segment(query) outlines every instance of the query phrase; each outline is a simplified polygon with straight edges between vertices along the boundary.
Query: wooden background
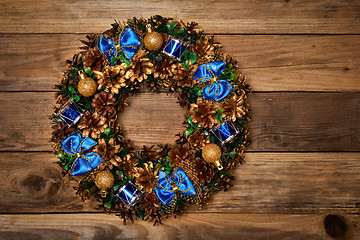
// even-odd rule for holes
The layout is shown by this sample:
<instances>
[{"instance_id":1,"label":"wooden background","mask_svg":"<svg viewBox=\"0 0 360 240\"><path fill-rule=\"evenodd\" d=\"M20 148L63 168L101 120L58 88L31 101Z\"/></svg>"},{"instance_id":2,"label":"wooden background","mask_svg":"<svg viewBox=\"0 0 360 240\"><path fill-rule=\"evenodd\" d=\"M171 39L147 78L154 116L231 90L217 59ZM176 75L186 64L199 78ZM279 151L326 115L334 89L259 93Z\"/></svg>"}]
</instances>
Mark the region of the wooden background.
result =
<instances>
[{"instance_id":1,"label":"wooden background","mask_svg":"<svg viewBox=\"0 0 360 240\"><path fill-rule=\"evenodd\" d=\"M207 1L203 0L149 1L102 1L0 0L0 187L0 239L239 239L360 239L360 233L360 65L360 2L355 0L281 0ZM63 62L75 53L87 33L101 32L109 28L114 19L125 20L134 16L148 17L155 14L178 17L186 21L195 21L208 33L216 33L216 39L224 45L224 51L237 59L242 72L246 74L253 90L249 97L252 120L250 127L252 142L246 153L246 162L234 171L234 187L227 192L217 194L203 210L193 208L175 219L165 220L163 225L153 227L151 223L140 222L124 225L118 217L101 213L92 202L83 203L76 197L68 179L62 177L49 143L50 123L48 119L55 101L52 86L59 81L65 67ZM131 133L129 137L139 145L160 141L172 143L171 133L181 130L181 121L175 117L179 110L174 96L143 94L131 98L131 105L121 117L121 122ZM149 119L156 120L156 114L165 112L149 102L158 102L171 117L163 118L159 126L149 125ZM170 126L170 132L163 131L160 126Z\"/></svg>"}]
</instances>

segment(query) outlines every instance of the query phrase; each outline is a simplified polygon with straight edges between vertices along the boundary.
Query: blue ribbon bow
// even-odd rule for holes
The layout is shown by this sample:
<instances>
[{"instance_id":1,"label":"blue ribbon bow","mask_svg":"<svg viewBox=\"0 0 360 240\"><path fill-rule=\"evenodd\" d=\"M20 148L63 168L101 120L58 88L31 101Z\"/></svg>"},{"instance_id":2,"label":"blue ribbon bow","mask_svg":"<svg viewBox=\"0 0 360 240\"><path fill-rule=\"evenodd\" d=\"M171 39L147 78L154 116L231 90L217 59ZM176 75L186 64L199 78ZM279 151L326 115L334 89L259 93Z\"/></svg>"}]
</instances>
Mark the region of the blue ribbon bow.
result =
<instances>
[{"instance_id":1,"label":"blue ribbon bow","mask_svg":"<svg viewBox=\"0 0 360 240\"><path fill-rule=\"evenodd\" d=\"M183 169L179 168L173 173L173 181L170 176L161 170L159 172L159 187L155 188L154 190L157 196L161 202L165 205L169 205L174 199L176 192L179 191L187 195L196 195L196 191L194 186L190 179L188 178Z\"/></svg>"},{"instance_id":2,"label":"blue ribbon bow","mask_svg":"<svg viewBox=\"0 0 360 240\"><path fill-rule=\"evenodd\" d=\"M111 58L114 57L118 57L120 50L122 50L126 58L130 60L132 59L137 49L141 44L136 34L132 28L128 28L122 32L118 40L118 44L116 46L115 42L102 36L100 38L98 46L100 51L104 53L107 57L110 63L110 65L114 65L116 63L111 63Z\"/></svg>"},{"instance_id":3,"label":"blue ribbon bow","mask_svg":"<svg viewBox=\"0 0 360 240\"><path fill-rule=\"evenodd\" d=\"M194 74L193 79L203 82L209 82L211 83L203 88L203 98L210 100L214 100L217 102L227 97L233 90L233 89L230 83L224 80L218 80L218 78L224 70L226 63L225 61L216 61L200 65Z\"/></svg>"},{"instance_id":4,"label":"blue ribbon bow","mask_svg":"<svg viewBox=\"0 0 360 240\"><path fill-rule=\"evenodd\" d=\"M97 142L89 138L85 137L84 138L78 133L68 137L61 143L63 150L67 153L72 155L76 155L76 158L73 164L71 171L71 175L75 176L82 175L94 169L101 163L103 159L96 153L91 152L87 153L82 153L97 145Z\"/></svg>"}]
</instances>

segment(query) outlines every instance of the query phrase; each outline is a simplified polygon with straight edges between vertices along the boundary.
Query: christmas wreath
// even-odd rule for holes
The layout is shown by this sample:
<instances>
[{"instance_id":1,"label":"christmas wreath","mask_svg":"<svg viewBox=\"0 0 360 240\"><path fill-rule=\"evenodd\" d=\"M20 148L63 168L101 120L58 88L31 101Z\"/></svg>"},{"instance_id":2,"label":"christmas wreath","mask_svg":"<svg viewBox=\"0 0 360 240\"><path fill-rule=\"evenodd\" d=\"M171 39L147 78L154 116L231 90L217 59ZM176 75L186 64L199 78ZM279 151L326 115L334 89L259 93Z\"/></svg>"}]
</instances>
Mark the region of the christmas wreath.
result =
<instances>
[{"instance_id":1,"label":"christmas wreath","mask_svg":"<svg viewBox=\"0 0 360 240\"><path fill-rule=\"evenodd\" d=\"M214 42L214 36L206 36L195 22L186 23L182 21L156 15L148 19L134 18L122 23L115 21L110 29L100 34L88 35L81 52L74 55L62 77L61 83L56 85L57 91L57 102L51 117L53 130L51 140L54 152L58 157L58 164L63 169L63 173L79 184L74 188L83 201L90 199L97 200L105 211L115 213L124 219L133 221L138 218L158 222L164 217L181 212L187 206L194 204L204 205L212 194L228 188L233 177L228 171L243 161L243 153L248 140L247 124L249 120L248 114L247 95L249 88L245 81L245 77L237 72L236 61L220 51L221 45ZM126 109L128 97L142 91L165 91L177 94L180 106L188 110L184 118L184 132L177 134L177 140L173 145L145 146L140 150L136 150L117 122L118 114Z\"/></svg>"}]
</instances>

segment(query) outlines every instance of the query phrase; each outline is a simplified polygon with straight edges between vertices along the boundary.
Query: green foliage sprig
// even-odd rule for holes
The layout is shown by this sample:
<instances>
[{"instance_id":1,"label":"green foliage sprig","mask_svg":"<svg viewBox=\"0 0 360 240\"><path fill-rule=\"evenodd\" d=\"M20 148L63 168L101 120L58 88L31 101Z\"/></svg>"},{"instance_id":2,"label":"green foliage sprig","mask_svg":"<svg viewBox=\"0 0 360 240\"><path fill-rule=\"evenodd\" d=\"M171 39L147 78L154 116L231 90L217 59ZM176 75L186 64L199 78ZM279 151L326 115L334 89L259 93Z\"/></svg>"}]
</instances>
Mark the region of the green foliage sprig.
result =
<instances>
[{"instance_id":1,"label":"green foliage sprig","mask_svg":"<svg viewBox=\"0 0 360 240\"><path fill-rule=\"evenodd\" d=\"M190 63L193 64L195 63L197 59L196 54L195 52L189 53L189 51L187 50L183 52L182 59L181 63L184 67L185 69L189 69L190 65Z\"/></svg>"},{"instance_id":2,"label":"green foliage sprig","mask_svg":"<svg viewBox=\"0 0 360 240\"><path fill-rule=\"evenodd\" d=\"M166 25L167 31L168 34L176 38L186 38L187 36L185 29L181 27L182 28L176 29L176 27L178 24L179 23L174 21L172 22L171 23Z\"/></svg>"}]
</instances>

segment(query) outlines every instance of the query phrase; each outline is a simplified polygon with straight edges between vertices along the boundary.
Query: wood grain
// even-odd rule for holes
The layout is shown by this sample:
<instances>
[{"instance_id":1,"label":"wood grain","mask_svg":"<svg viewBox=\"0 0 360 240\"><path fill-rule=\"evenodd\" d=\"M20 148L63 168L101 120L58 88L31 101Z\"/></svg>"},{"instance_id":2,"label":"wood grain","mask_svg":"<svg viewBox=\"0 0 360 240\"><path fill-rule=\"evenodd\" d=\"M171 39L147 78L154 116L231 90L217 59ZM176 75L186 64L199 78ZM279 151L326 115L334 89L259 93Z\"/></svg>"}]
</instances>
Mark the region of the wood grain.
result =
<instances>
[{"instance_id":1,"label":"wood grain","mask_svg":"<svg viewBox=\"0 0 360 240\"><path fill-rule=\"evenodd\" d=\"M355 0L323 1L306 0L232 1L228 0L196 1L185 0L145 1L116 0L112 1L49 0L19 1L1 0L0 5L0 127L0 239L253 239L360 239L360 194L358 190L360 181L360 86L359 82L360 56L360 2ZM238 60L241 71L246 74L255 93L249 95L252 121L250 125L252 144L247 150L246 163L234 170L234 187L213 197L208 205L201 210L194 206L175 219L168 219L157 228L146 222L123 225L119 218L101 213L97 203L89 201L83 204L72 189L73 184L68 177L63 177L59 168L54 163L57 157L50 152L50 121L48 117L52 112L51 105L55 102L52 86L59 81L65 68L64 61L79 51L80 39L85 39L85 34L101 32L109 28L114 18L121 21L134 17L148 17L157 14L177 17L186 21L196 21L206 33L216 33L216 39L224 45L224 51ZM143 93L131 99L131 105L120 118L131 139L139 146L160 141L173 141L173 133L181 129L180 112L174 98Z\"/></svg>"},{"instance_id":2,"label":"wood grain","mask_svg":"<svg viewBox=\"0 0 360 240\"><path fill-rule=\"evenodd\" d=\"M277 239L281 240L290 239L294 240L313 239L333 239L328 234L324 226L325 215L282 215L278 214L268 215L257 215L211 214L194 214L181 216L174 219L167 219L162 225L158 225L154 227L151 223L139 221L134 224L123 224L119 218L102 214L46 214L44 215L0 215L0 221L2 224L0 228L0 239L12 240L19 239L84 239L93 239L95 240L106 239L205 239L209 240L216 239L245 239L249 240L262 239ZM360 232L358 227L359 221L359 216L340 216L343 220L347 229L339 228L338 233L341 239L354 240L360 238Z\"/></svg>"},{"instance_id":3,"label":"wood grain","mask_svg":"<svg viewBox=\"0 0 360 240\"><path fill-rule=\"evenodd\" d=\"M176 102L178 101L177 94L155 93L149 93L145 94L139 94L130 98L129 107L123 112L119 114L119 126L126 131L126 136L133 141L133 144L140 148L144 145L150 146L152 145L174 143L177 139L176 134L181 133L185 130L183 125L184 119L184 114L187 112Z\"/></svg>"},{"instance_id":4,"label":"wood grain","mask_svg":"<svg viewBox=\"0 0 360 240\"><path fill-rule=\"evenodd\" d=\"M360 93L306 93L302 92L296 93L276 92L274 93L253 93L249 95L249 100L252 111L251 116L253 120L250 125L252 143L248 150L255 151L359 151L360 147L360 103ZM16 93L2 92L0 96L1 105L0 110L0 123L2 127L0 134L0 151L50 151L51 147L48 141L51 133L50 122L48 118L52 113L51 105L54 104L54 93L43 92L33 93ZM173 139L171 134L179 128L171 128L168 133L159 130L159 126L174 126L179 124L179 118L157 118L159 125L145 126L144 117L139 118L136 112L148 110L149 117L154 109L149 109L149 102L159 102L158 110L163 106L171 113L176 114L179 110L178 105L170 103L175 98L162 98L160 103L157 94L141 93L133 99L134 109L124 109L130 113L124 113L127 117L125 129L131 132L131 140L135 141L140 147L150 141L150 137L157 139ZM144 140L144 131L148 135Z\"/></svg>"},{"instance_id":5,"label":"wood grain","mask_svg":"<svg viewBox=\"0 0 360 240\"><path fill-rule=\"evenodd\" d=\"M0 171L2 178L0 185L3 190L1 195L0 212L34 212L71 212L94 211L98 204L94 202L89 201L84 204L75 194L73 187L77 184L70 181L69 177L62 176L61 169L54 163L58 160L54 154L50 153L40 153L0 153L0 160L2 167Z\"/></svg>"},{"instance_id":6,"label":"wood grain","mask_svg":"<svg viewBox=\"0 0 360 240\"><path fill-rule=\"evenodd\" d=\"M251 115L253 120L250 124L250 137L252 141L251 145L247 150L258 151L360 151L360 93L309 93L299 92L297 93L264 93L250 94L249 103L252 110Z\"/></svg>"},{"instance_id":7,"label":"wood grain","mask_svg":"<svg viewBox=\"0 0 360 240\"><path fill-rule=\"evenodd\" d=\"M109 23L116 19L123 21L133 17L149 17L156 14L172 17L177 17L186 21L197 21L206 32L227 33L250 33L261 34L298 33L354 34L360 33L359 24L360 18L359 14L360 4L357 0L345 1L335 1L327 0L321 1L309 0L305 1L295 0L278 1L274 0L264 2L257 0L234 1L226 0L208 2L204 1L179 0L173 1L142 1L136 2L128 0L124 1L53 1L49 0L17 1L3 0L0 9L1 22L0 33L85 33L90 31L97 32L102 31L108 27Z\"/></svg>"},{"instance_id":8,"label":"wood grain","mask_svg":"<svg viewBox=\"0 0 360 240\"><path fill-rule=\"evenodd\" d=\"M360 194L358 190L360 186L360 153L247 153L245 157L246 163L235 169L232 173L237 179L231 182L234 186L227 191L217 193L205 207L199 211L196 205L186 211L191 213L263 214L325 213L338 212L353 214L360 214L359 204ZM0 213L92 212L99 212L98 203L87 200L84 205L72 190L73 184L68 177L63 177L59 167L55 164L56 156L50 153L4 153L0 154L0 186L2 190L0 197Z\"/></svg>"},{"instance_id":9,"label":"wood grain","mask_svg":"<svg viewBox=\"0 0 360 240\"><path fill-rule=\"evenodd\" d=\"M214 38L224 46L223 52L229 54L237 60L242 73L247 74L247 78L254 91L360 91L360 85L358 79L360 72L360 36L336 36L268 35L264 36L258 35L219 35ZM65 60L72 58L73 54L79 52L80 40L86 37L82 34L8 34L0 36L0 40L4 47L0 49L0 91L51 91L54 84L58 83L65 68Z\"/></svg>"}]
</instances>

